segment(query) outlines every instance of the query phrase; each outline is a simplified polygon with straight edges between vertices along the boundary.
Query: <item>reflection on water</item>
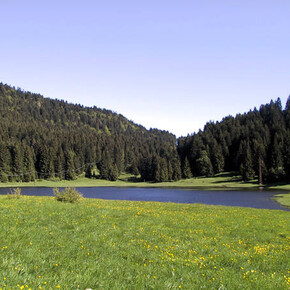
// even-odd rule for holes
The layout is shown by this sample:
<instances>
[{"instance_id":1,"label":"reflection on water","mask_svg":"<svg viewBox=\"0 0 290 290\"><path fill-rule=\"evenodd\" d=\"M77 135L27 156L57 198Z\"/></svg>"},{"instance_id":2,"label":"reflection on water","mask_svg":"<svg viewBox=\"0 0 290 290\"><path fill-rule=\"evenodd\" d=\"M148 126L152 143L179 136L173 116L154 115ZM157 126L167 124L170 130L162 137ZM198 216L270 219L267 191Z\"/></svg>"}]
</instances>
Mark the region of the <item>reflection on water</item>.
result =
<instances>
[{"instance_id":1,"label":"reflection on water","mask_svg":"<svg viewBox=\"0 0 290 290\"><path fill-rule=\"evenodd\" d=\"M237 206L270 209L277 209L288 210L272 199L274 195L281 193L282 192L260 191L244 191L240 190L234 191L220 191L184 189L162 188L130 188L108 187L82 187L76 189L79 191L87 198L95 198L115 200L151 201L183 203L198 203L214 205ZM43 196L49 196L53 195L52 188L34 187L29 188L22 188L22 194L26 195ZM0 188L0 194L6 194L11 189L7 188Z\"/></svg>"}]
</instances>

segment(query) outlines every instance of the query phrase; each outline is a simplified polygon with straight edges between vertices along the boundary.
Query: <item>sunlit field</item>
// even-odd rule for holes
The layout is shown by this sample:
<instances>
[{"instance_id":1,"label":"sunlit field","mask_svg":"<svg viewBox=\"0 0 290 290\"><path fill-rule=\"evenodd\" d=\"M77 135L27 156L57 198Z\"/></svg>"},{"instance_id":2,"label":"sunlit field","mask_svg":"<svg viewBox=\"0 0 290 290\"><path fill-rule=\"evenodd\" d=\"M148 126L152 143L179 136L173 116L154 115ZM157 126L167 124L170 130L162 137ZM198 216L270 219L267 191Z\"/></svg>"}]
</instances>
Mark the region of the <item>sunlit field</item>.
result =
<instances>
[{"instance_id":1,"label":"sunlit field","mask_svg":"<svg viewBox=\"0 0 290 290\"><path fill-rule=\"evenodd\" d=\"M23 197L16 199L0 195L0 289L180 289L287 289L290 284L289 265L290 213L282 211L191 204L115 201L84 199L78 204L61 203L50 197Z\"/></svg>"}]
</instances>

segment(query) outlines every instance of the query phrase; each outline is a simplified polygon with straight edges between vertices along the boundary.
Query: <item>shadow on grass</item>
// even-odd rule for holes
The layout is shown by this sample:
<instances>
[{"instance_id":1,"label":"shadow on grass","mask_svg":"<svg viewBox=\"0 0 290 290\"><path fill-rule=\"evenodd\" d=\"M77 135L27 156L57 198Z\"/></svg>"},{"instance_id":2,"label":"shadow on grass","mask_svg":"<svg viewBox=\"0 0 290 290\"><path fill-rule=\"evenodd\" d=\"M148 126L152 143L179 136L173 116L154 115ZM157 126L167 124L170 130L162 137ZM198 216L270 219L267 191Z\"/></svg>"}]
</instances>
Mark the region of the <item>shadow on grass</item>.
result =
<instances>
[{"instance_id":1,"label":"shadow on grass","mask_svg":"<svg viewBox=\"0 0 290 290\"><path fill-rule=\"evenodd\" d=\"M247 181L243 181L243 179L236 173L230 173L226 172L228 173L221 173L213 177L216 178L220 178L218 177L225 178L229 178L225 180L218 180L211 182L215 184L230 183L236 183L238 182L243 184L247 184L255 186L258 186L258 181L256 180Z\"/></svg>"},{"instance_id":2,"label":"shadow on grass","mask_svg":"<svg viewBox=\"0 0 290 290\"><path fill-rule=\"evenodd\" d=\"M143 181L140 177L132 176L131 177L119 178L120 181L126 182L139 183Z\"/></svg>"},{"instance_id":3,"label":"shadow on grass","mask_svg":"<svg viewBox=\"0 0 290 290\"><path fill-rule=\"evenodd\" d=\"M263 185L265 187L263 188L273 187L282 186L289 185L289 182L283 181L279 181L281 182L271 183Z\"/></svg>"},{"instance_id":4,"label":"shadow on grass","mask_svg":"<svg viewBox=\"0 0 290 290\"><path fill-rule=\"evenodd\" d=\"M238 177L238 173L234 172L224 172L217 174L213 177L224 177L222 178L229 177L234 178Z\"/></svg>"}]
</instances>

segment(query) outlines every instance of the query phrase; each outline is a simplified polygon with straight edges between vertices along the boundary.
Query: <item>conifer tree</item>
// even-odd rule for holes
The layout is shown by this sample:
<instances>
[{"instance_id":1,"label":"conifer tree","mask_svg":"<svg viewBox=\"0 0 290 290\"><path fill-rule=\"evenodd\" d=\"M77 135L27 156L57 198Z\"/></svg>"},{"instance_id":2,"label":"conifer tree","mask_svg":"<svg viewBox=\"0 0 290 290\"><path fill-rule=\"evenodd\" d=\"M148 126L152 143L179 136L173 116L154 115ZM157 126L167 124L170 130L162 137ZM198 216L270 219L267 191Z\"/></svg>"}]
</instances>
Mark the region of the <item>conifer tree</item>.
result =
<instances>
[{"instance_id":1,"label":"conifer tree","mask_svg":"<svg viewBox=\"0 0 290 290\"><path fill-rule=\"evenodd\" d=\"M278 141L278 135L276 134L275 133L273 141L270 147L270 153L269 164L270 166L267 177L269 181L277 181L282 178L285 174L284 168L283 166L282 149Z\"/></svg>"},{"instance_id":2,"label":"conifer tree","mask_svg":"<svg viewBox=\"0 0 290 290\"><path fill-rule=\"evenodd\" d=\"M87 164L89 165L86 165L85 172L85 177L90 178L92 178L92 174L93 176L92 172L93 166L91 164Z\"/></svg>"},{"instance_id":3,"label":"conifer tree","mask_svg":"<svg viewBox=\"0 0 290 290\"><path fill-rule=\"evenodd\" d=\"M290 129L288 129L287 132L287 134L285 138L284 147L284 163L286 178L288 180L290 180Z\"/></svg>"},{"instance_id":4,"label":"conifer tree","mask_svg":"<svg viewBox=\"0 0 290 290\"><path fill-rule=\"evenodd\" d=\"M168 161L168 179L169 181L173 180L173 168L171 164L171 161Z\"/></svg>"},{"instance_id":5,"label":"conifer tree","mask_svg":"<svg viewBox=\"0 0 290 290\"><path fill-rule=\"evenodd\" d=\"M183 174L183 178L188 179L186 178L191 178L192 176L192 174L189 162L187 156L186 156L184 161L183 164L182 172Z\"/></svg>"},{"instance_id":6,"label":"conifer tree","mask_svg":"<svg viewBox=\"0 0 290 290\"><path fill-rule=\"evenodd\" d=\"M200 153L200 157L196 160L198 170L200 175L207 176L212 176L213 174L213 169L211 161L206 150L202 150Z\"/></svg>"},{"instance_id":7,"label":"conifer tree","mask_svg":"<svg viewBox=\"0 0 290 290\"><path fill-rule=\"evenodd\" d=\"M7 182L8 180L8 175L10 172L9 163L10 165L10 153L8 149L5 145L5 144L1 142L0 145L0 181L3 182Z\"/></svg>"},{"instance_id":8,"label":"conifer tree","mask_svg":"<svg viewBox=\"0 0 290 290\"><path fill-rule=\"evenodd\" d=\"M115 181L117 180L119 176L119 172L118 168L116 164L111 164L108 171L108 177L107 179L111 181Z\"/></svg>"},{"instance_id":9,"label":"conifer tree","mask_svg":"<svg viewBox=\"0 0 290 290\"><path fill-rule=\"evenodd\" d=\"M72 152L67 150L67 151L64 152L65 165L64 166L64 176L66 180L72 180L76 178L75 169L74 167L73 154Z\"/></svg>"},{"instance_id":10,"label":"conifer tree","mask_svg":"<svg viewBox=\"0 0 290 290\"><path fill-rule=\"evenodd\" d=\"M64 178L65 164L65 160L63 151L61 147L59 148L58 149L56 155L57 156L54 161L55 176L60 179L60 180Z\"/></svg>"},{"instance_id":11,"label":"conifer tree","mask_svg":"<svg viewBox=\"0 0 290 290\"><path fill-rule=\"evenodd\" d=\"M243 160L240 166L240 172L244 181L247 181L253 179L255 174L254 172L252 160L251 153L249 145L249 143L247 143L245 149L243 157Z\"/></svg>"},{"instance_id":12,"label":"conifer tree","mask_svg":"<svg viewBox=\"0 0 290 290\"><path fill-rule=\"evenodd\" d=\"M18 143L16 143L16 144L10 147L11 161L11 167L12 179L10 180L14 180L18 182L23 180L23 158L22 153L20 147Z\"/></svg>"},{"instance_id":13,"label":"conifer tree","mask_svg":"<svg viewBox=\"0 0 290 290\"><path fill-rule=\"evenodd\" d=\"M175 158L173 162L173 174L172 178L175 182L176 181L180 180L182 176L180 163L179 158Z\"/></svg>"},{"instance_id":14,"label":"conifer tree","mask_svg":"<svg viewBox=\"0 0 290 290\"><path fill-rule=\"evenodd\" d=\"M160 182L164 182L169 180L168 171L168 165L165 158L160 158L159 162L160 178L158 181Z\"/></svg>"},{"instance_id":15,"label":"conifer tree","mask_svg":"<svg viewBox=\"0 0 290 290\"><path fill-rule=\"evenodd\" d=\"M34 164L33 155L32 151L30 147L26 145L23 145L23 181L27 182L36 180L35 179L35 177L36 173Z\"/></svg>"}]
</instances>

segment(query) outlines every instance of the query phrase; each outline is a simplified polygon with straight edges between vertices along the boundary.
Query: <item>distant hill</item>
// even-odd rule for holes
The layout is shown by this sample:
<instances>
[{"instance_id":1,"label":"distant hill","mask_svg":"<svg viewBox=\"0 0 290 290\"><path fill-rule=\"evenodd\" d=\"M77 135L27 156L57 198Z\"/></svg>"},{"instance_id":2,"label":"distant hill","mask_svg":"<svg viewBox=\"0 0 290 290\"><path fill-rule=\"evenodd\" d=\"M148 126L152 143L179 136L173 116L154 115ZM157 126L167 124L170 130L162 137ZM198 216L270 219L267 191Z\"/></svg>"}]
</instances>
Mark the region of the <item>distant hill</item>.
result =
<instances>
[{"instance_id":1,"label":"distant hill","mask_svg":"<svg viewBox=\"0 0 290 290\"><path fill-rule=\"evenodd\" d=\"M179 179L181 175L179 161L176 149L176 137L168 132L155 129L147 130L142 126L134 123L123 116L108 110L95 107L91 108L69 103L65 101L46 98L40 95L18 89L1 83L0 90L0 180L32 181L36 178L47 178L72 179L85 171L88 177L92 177L95 167L100 171L100 177L114 181L122 171L130 172L136 174L143 173L144 179L150 179L158 181L161 173L156 172L157 166L160 162L171 170L164 175L162 180ZM154 176L146 174L149 169ZM148 169L148 160L151 164Z\"/></svg>"}]
</instances>

